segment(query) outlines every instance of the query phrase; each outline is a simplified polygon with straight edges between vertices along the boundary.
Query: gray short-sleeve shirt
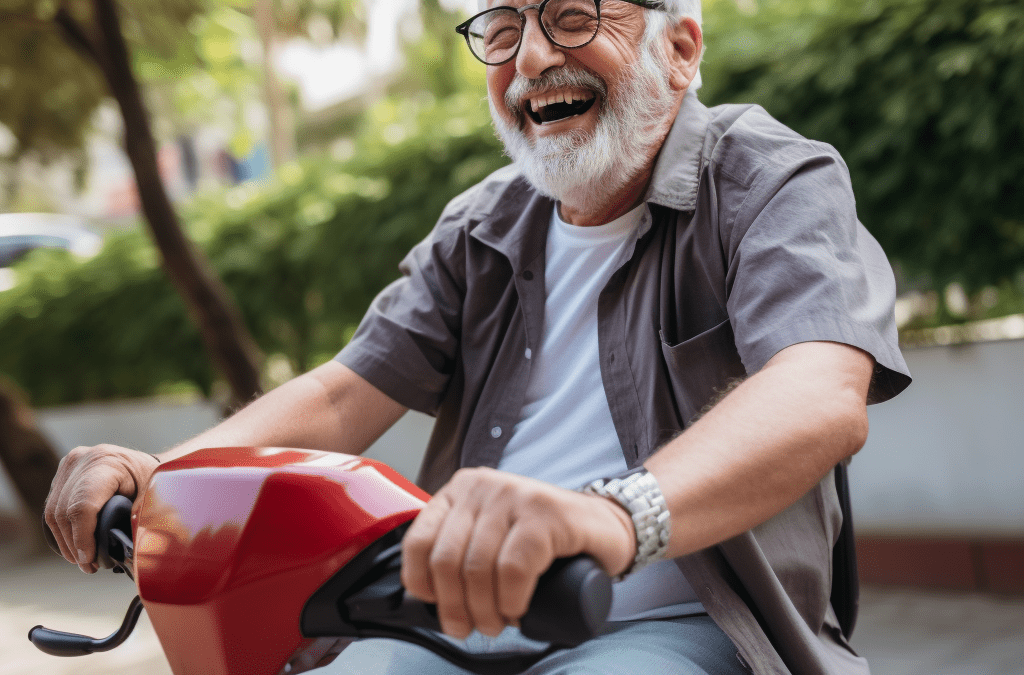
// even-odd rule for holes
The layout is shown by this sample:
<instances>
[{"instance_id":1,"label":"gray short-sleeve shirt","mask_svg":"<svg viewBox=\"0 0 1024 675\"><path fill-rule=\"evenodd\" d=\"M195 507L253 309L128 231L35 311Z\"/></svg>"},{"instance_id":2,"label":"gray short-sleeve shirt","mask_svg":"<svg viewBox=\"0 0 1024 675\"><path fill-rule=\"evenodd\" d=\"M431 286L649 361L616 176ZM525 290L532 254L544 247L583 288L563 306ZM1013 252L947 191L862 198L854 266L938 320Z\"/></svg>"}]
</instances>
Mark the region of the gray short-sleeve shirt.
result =
<instances>
[{"instance_id":1,"label":"gray short-sleeve shirt","mask_svg":"<svg viewBox=\"0 0 1024 675\"><path fill-rule=\"evenodd\" d=\"M778 350L803 341L831 341L854 345L875 357L876 369L869 396L874 403L897 395L911 381L898 347L894 316L895 284L883 250L858 221L847 168L832 147L802 138L754 106L722 106L709 110L689 94L660 152L646 199L651 213L637 230L629 255L600 294L598 310L599 353L603 385L627 466L637 466L682 429L734 378L756 373ZM496 466L520 412L533 361L525 354L538 348L544 316L544 245L553 202L537 194L512 166L504 168L451 202L431 234L401 262L402 275L375 299L354 337L336 358L398 402L438 417L418 482L430 492L440 488L460 466ZM865 662L845 642L830 606L831 550L842 521L831 475L796 503L756 529L678 561L703 604L757 673L868 673Z\"/></svg>"}]
</instances>

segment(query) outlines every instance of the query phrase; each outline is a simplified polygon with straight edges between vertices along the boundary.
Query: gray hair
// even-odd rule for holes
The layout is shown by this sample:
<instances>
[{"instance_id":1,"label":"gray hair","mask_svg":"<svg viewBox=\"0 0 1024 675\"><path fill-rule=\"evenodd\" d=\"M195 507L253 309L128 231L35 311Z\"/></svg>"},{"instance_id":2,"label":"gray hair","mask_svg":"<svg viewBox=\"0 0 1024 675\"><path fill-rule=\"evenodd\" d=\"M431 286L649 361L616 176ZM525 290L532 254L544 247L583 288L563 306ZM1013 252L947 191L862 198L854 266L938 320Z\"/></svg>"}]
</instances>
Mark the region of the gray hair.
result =
<instances>
[{"instance_id":1,"label":"gray hair","mask_svg":"<svg viewBox=\"0 0 1024 675\"><path fill-rule=\"evenodd\" d=\"M643 40L648 41L654 41L659 37L672 25L686 18L692 18L700 27L702 23L702 0L663 0L664 10L646 12L646 25ZM702 77L699 68L687 91L696 92L702 87ZM482 0L483 4L486 5L486 0Z\"/></svg>"},{"instance_id":2,"label":"gray hair","mask_svg":"<svg viewBox=\"0 0 1024 675\"><path fill-rule=\"evenodd\" d=\"M685 18L692 18L698 25L702 25L702 0L663 0L664 10L648 11L646 15L646 26L643 40L651 43L667 30L669 26L680 21ZM694 93L702 87L702 78L699 68L688 90ZM480 11L487 9L488 0L478 0L478 7Z\"/></svg>"}]
</instances>

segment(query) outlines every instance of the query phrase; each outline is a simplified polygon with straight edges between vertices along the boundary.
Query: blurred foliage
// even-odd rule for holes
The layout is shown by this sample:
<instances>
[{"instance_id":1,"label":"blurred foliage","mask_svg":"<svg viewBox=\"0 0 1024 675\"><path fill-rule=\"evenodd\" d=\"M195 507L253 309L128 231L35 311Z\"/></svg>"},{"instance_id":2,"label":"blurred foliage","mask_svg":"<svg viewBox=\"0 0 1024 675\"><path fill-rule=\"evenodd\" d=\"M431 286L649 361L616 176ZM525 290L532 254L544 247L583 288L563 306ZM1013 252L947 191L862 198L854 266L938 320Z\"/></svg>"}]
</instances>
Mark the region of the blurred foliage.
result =
<instances>
[{"instance_id":1,"label":"blurred foliage","mask_svg":"<svg viewBox=\"0 0 1024 675\"><path fill-rule=\"evenodd\" d=\"M372 87L362 96L342 101L324 110L305 115L298 125L297 140L301 149L328 148L336 138L350 136L361 122L365 109L384 96L400 97L417 96L426 91L440 99L459 92L473 92L479 97L481 108L486 111L486 97L485 67L467 50L464 39L452 29L467 17L457 12L447 10L436 0L420 0L418 13L410 13L401 18L400 29L406 39L402 49L404 63L400 71L380 87Z\"/></svg>"},{"instance_id":2,"label":"blurred foliage","mask_svg":"<svg viewBox=\"0 0 1024 675\"><path fill-rule=\"evenodd\" d=\"M74 150L78 162L83 160L81 149L87 129L85 122L105 96L104 84L101 77L84 58L69 48L51 22L36 16L38 9L14 0L0 0L0 101L0 122L10 130L17 142L10 156L17 159L28 148L36 149L46 159Z\"/></svg>"},{"instance_id":3,"label":"blurred foliage","mask_svg":"<svg viewBox=\"0 0 1024 675\"><path fill-rule=\"evenodd\" d=\"M17 143L11 156L16 158L31 150L47 160L69 154L80 162L82 145L94 113L108 93L102 75L90 60L73 47L59 25L59 16L63 13L82 25L92 25L94 8L90 0L69 0L59 3L48 0L0 0L0 97L5 102L0 108L0 122L13 133ZM204 8L201 0L132 0L122 7L122 22L125 35L131 45L145 45L144 59L180 59L182 46L192 43L188 25Z\"/></svg>"},{"instance_id":4,"label":"blurred foliage","mask_svg":"<svg viewBox=\"0 0 1024 675\"><path fill-rule=\"evenodd\" d=\"M190 230L238 301L253 334L273 365L286 358L286 371L301 372L331 358L349 336L375 293L398 275L397 266L404 253L429 232L447 201L504 163L478 94L456 94L440 100L427 92L413 98L385 100L367 112L346 161L320 156L281 166L271 185L243 184L227 192L198 199L184 215ZM15 267L20 283L0 295L0 370L29 392L33 406L153 394L170 382L187 381L209 396L214 376L182 304L160 272L153 248L143 235L134 232L110 239L99 256L83 262L61 252L37 250Z\"/></svg>"},{"instance_id":5,"label":"blurred foliage","mask_svg":"<svg viewBox=\"0 0 1024 675\"><path fill-rule=\"evenodd\" d=\"M985 294L984 315L1017 308L1024 262L1024 191L1018 190L1024 117L1024 6L1001 0L873 0L853 4L832 0L762 0L758 3L705 0L705 102L757 102L800 133L836 145L850 166L861 218L903 270L939 290L959 280L971 299ZM367 112L342 114L346 139L326 124L309 138L320 153L280 167L270 185L249 184L196 199L184 215L189 228L235 296L276 380L329 360L349 336L374 294L397 275L397 262L432 226L445 203L504 162L489 126L482 71L451 29L452 16L430 0L413 29L423 37L405 46L406 68ZM54 251L38 251L17 265L20 284L0 295L0 369L29 391L35 405L152 394L172 383L187 382L209 396L215 380L184 307L160 274L150 243L139 233L113 237L99 256L84 262ZM188 107L211 109L202 93L251 86L244 54L253 37L248 5L221 2L189 23L198 41L136 64L150 82L164 83ZM195 44L206 65L192 71ZM190 73L191 83L175 83L175 73ZM0 56L0 90L9 77Z\"/></svg>"},{"instance_id":6,"label":"blurred foliage","mask_svg":"<svg viewBox=\"0 0 1024 675\"><path fill-rule=\"evenodd\" d=\"M848 162L861 219L907 276L938 289L958 280L970 294L987 285L1004 285L1024 269L1024 190L1019 189L1024 163L1024 7L1018 0L870 0L852 3L835 0L766 0L738 5L730 0L709 0L706 5L705 101L711 104L726 102L756 102L803 135L833 144Z\"/></svg>"},{"instance_id":7,"label":"blurred foliage","mask_svg":"<svg viewBox=\"0 0 1024 675\"><path fill-rule=\"evenodd\" d=\"M252 143L245 119L245 104L258 99L260 79L259 59L262 49L253 19L256 0L126 0L118 3L124 34L131 50L134 73L146 87L147 101L173 136L211 122L229 127L233 134L232 145L240 156L247 154ZM15 159L32 150L45 160L69 156L81 163L83 143L98 105L108 96L106 86L96 66L73 47L57 22L58 12L66 12L82 26L92 26L93 10L92 0L0 0L0 101L0 123L10 129L17 142L11 157ZM275 3L275 30L281 38L306 37L320 44L341 37L363 37L367 25L363 0L280 0Z\"/></svg>"}]
</instances>

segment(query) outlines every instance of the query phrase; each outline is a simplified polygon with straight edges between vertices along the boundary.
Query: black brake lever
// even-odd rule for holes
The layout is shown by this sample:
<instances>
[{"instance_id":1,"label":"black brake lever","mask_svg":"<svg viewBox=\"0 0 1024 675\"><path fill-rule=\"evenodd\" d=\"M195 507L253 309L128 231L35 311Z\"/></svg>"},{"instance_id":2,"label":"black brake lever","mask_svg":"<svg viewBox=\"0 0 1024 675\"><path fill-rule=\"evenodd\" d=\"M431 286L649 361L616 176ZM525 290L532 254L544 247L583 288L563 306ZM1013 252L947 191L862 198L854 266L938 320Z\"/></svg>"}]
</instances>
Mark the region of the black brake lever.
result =
<instances>
[{"instance_id":1,"label":"black brake lever","mask_svg":"<svg viewBox=\"0 0 1024 675\"><path fill-rule=\"evenodd\" d=\"M98 639L79 634L53 630L38 625L29 630L28 639L40 650L51 655L65 657L86 655L97 652L108 651L122 644L133 631L143 609L140 597L136 595L131 602L125 617L120 628L106 638Z\"/></svg>"},{"instance_id":2,"label":"black brake lever","mask_svg":"<svg viewBox=\"0 0 1024 675\"><path fill-rule=\"evenodd\" d=\"M104 506L98 514L96 532L97 564L106 569L111 569L116 573L124 573L134 580L132 571L134 550L131 534L131 521L132 501L122 495L115 495ZM119 629L106 638L98 639L83 635L54 630L38 625L30 630L28 636L30 641L43 652L57 656L79 656L112 649L123 643L132 632L143 609L140 597L136 595L131 602ZM48 545L60 556L60 551L52 532L44 521L43 528Z\"/></svg>"}]
</instances>

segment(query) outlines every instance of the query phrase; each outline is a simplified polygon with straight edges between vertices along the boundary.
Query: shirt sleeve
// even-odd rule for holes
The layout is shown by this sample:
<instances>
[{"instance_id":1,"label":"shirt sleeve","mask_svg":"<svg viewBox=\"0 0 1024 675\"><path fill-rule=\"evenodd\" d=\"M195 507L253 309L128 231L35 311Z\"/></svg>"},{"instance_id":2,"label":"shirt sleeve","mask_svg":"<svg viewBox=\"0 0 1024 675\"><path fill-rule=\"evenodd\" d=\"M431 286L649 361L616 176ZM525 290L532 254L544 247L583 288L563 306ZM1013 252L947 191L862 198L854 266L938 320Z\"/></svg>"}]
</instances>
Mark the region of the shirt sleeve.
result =
<instances>
[{"instance_id":1,"label":"shirt sleeve","mask_svg":"<svg viewBox=\"0 0 1024 675\"><path fill-rule=\"evenodd\" d=\"M779 350L794 344L811 341L830 341L855 346L874 356L876 367L869 394L869 403L880 402L893 397L911 383L909 372L900 352L894 312L895 286L892 270L879 244L857 220L855 203L848 172L840 156L829 146L802 140L795 147L769 157L751 179L728 228L727 305L738 351L748 373L758 372Z\"/></svg>"},{"instance_id":2,"label":"shirt sleeve","mask_svg":"<svg viewBox=\"0 0 1024 675\"><path fill-rule=\"evenodd\" d=\"M411 409L430 414L436 413L455 368L465 291L463 234L450 220L443 217L428 237L409 252L400 265L401 277L389 285L374 299L352 339L335 358L397 402Z\"/></svg>"}]
</instances>

